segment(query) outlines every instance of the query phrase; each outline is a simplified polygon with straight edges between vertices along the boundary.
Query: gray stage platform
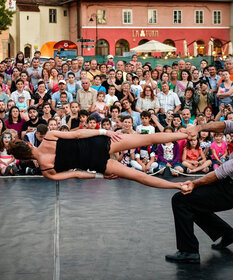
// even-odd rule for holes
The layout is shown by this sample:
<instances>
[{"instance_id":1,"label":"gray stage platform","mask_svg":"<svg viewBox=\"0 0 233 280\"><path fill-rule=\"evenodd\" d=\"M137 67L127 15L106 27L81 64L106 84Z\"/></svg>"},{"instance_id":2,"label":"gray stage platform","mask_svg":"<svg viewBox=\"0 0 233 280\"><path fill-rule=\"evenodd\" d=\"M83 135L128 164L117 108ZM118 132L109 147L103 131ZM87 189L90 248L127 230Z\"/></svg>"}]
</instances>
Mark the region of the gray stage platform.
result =
<instances>
[{"instance_id":1,"label":"gray stage platform","mask_svg":"<svg viewBox=\"0 0 233 280\"><path fill-rule=\"evenodd\" d=\"M170 200L175 191L149 188L131 181L123 180L71 180L60 182L60 186L56 188L56 182L40 179L0 179L0 280L51 280L90 280L153 280L187 280L205 279L218 280L233 280L233 245L221 253L210 249L211 241L206 235L197 228L196 232L200 242L201 265L190 265L169 263L165 261L164 256L168 253L176 252L174 226ZM228 211L220 215L233 225L232 211Z\"/></svg>"}]
</instances>

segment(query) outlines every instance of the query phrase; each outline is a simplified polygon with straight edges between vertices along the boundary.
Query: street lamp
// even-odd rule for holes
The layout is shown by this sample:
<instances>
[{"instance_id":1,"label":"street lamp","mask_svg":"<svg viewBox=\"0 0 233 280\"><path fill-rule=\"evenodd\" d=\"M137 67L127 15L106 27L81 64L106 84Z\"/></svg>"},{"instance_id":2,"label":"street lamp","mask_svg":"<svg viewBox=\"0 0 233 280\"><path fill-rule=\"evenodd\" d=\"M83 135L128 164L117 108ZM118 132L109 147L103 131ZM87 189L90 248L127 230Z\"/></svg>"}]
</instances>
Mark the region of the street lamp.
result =
<instances>
[{"instance_id":1,"label":"street lamp","mask_svg":"<svg viewBox=\"0 0 233 280\"><path fill-rule=\"evenodd\" d=\"M98 24L98 19L97 14L92 14L90 19L89 22L94 22L95 19L96 23L96 38L95 51L95 55L97 55L97 47L98 33L98 28L97 30Z\"/></svg>"}]
</instances>

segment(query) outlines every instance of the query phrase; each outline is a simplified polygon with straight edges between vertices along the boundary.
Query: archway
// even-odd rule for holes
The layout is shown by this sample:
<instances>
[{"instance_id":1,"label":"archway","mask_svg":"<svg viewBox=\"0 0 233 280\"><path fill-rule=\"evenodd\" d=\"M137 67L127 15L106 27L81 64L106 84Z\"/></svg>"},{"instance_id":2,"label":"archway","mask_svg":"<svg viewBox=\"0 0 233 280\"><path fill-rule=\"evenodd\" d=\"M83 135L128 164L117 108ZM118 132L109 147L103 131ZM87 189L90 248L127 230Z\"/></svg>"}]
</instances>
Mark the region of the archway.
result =
<instances>
[{"instance_id":1,"label":"archway","mask_svg":"<svg viewBox=\"0 0 233 280\"><path fill-rule=\"evenodd\" d=\"M196 41L197 45L197 55L205 55L206 53L206 46L204 41L202 40L198 40Z\"/></svg>"},{"instance_id":2,"label":"archway","mask_svg":"<svg viewBox=\"0 0 233 280\"><path fill-rule=\"evenodd\" d=\"M9 34L8 45L8 56L10 57L14 57L15 55L15 45L14 40L11 34Z\"/></svg>"},{"instance_id":3,"label":"archway","mask_svg":"<svg viewBox=\"0 0 233 280\"><path fill-rule=\"evenodd\" d=\"M141 45L146 43L150 41L147 39L143 39L139 41L138 45Z\"/></svg>"},{"instance_id":4,"label":"archway","mask_svg":"<svg viewBox=\"0 0 233 280\"><path fill-rule=\"evenodd\" d=\"M30 58L31 56L31 45L29 44L27 45L25 45L24 50L24 54L25 58Z\"/></svg>"},{"instance_id":5,"label":"archway","mask_svg":"<svg viewBox=\"0 0 233 280\"><path fill-rule=\"evenodd\" d=\"M166 39L163 43L170 46L175 47L175 42L174 41L170 39Z\"/></svg>"},{"instance_id":6,"label":"archway","mask_svg":"<svg viewBox=\"0 0 233 280\"><path fill-rule=\"evenodd\" d=\"M109 44L105 39L101 39L97 41L96 48L96 55L102 55L100 56L108 55L109 53Z\"/></svg>"},{"instance_id":7,"label":"archway","mask_svg":"<svg viewBox=\"0 0 233 280\"><path fill-rule=\"evenodd\" d=\"M216 39L212 42L214 43L214 48L213 48L215 52L216 55L221 55L222 53L222 45L223 45L220 39Z\"/></svg>"},{"instance_id":8,"label":"archway","mask_svg":"<svg viewBox=\"0 0 233 280\"><path fill-rule=\"evenodd\" d=\"M129 52L129 50L130 50L128 41L123 39L121 39L117 41L115 45L115 55L118 56L123 56L124 51L125 52Z\"/></svg>"},{"instance_id":9,"label":"archway","mask_svg":"<svg viewBox=\"0 0 233 280\"><path fill-rule=\"evenodd\" d=\"M44 57L53 57L54 53L53 54L54 50L53 48L56 43L57 42L48 42L44 44L43 44L40 50L41 52L41 56Z\"/></svg>"}]
</instances>

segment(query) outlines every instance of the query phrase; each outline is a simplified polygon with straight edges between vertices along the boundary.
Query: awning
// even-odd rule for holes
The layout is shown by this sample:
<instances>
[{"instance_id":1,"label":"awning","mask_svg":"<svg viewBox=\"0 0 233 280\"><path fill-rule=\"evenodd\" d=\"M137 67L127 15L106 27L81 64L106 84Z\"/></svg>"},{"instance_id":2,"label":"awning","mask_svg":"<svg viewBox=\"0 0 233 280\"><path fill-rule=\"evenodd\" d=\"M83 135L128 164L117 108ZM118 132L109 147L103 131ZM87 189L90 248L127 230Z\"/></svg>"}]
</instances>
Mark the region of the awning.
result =
<instances>
[{"instance_id":1,"label":"awning","mask_svg":"<svg viewBox=\"0 0 233 280\"><path fill-rule=\"evenodd\" d=\"M55 49L61 48L68 49L77 49L77 45L71 41L65 40L61 41L60 41L56 43L53 47Z\"/></svg>"}]
</instances>

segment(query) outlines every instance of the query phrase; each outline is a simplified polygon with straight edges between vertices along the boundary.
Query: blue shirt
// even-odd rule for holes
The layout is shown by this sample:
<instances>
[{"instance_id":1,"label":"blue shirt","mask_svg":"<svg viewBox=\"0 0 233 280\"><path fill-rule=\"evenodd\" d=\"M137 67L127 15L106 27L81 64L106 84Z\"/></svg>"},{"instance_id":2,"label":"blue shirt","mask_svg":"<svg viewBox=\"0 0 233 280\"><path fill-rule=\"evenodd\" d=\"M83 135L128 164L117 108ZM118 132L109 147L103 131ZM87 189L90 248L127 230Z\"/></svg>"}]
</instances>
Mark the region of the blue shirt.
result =
<instances>
[{"instance_id":1,"label":"blue shirt","mask_svg":"<svg viewBox=\"0 0 233 280\"><path fill-rule=\"evenodd\" d=\"M61 102L60 97L60 91L55 92L52 96L52 101L55 101L57 105L58 102ZM71 93L66 91L65 91L67 94L67 102L71 102L73 101L73 97Z\"/></svg>"},{"instance_id":2,"label":"blue shirt","mask_svg":"<svg viewBox=\"0 0 233 280\"><path fill-rule=\"evenodd\" d=\"M94 89L98 92L102 91L106 93L106 88L101 85L98 87L93 85L93 86L90 87Z\"/></svg>"},{"instance_id":3,"label":"blue shirt","mask_svg":"<svg viewBox=\"0 0 233 280\"><path fill-rule=\"evenodd\" d=\"M182 125L186 127L188 126L184 123L183 119L182 118ZM190 119L188 124L194 124L194 122Z\"/></svg>"},{"instance_id":4,"label":"blue shirt","mask_svg":"<svg viewBox=\"0 0 233 280\"><path fill-rule=\"evenodd\" d=\"M135 128L139 125L141 124L140 113L135 111L134 110L132 114L130 114L127 112L123 112L122 115L127 116L125 115L130 116L133 118L133 127Z\"/></svg>"}]
</instances>

